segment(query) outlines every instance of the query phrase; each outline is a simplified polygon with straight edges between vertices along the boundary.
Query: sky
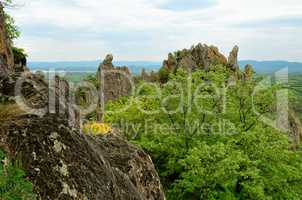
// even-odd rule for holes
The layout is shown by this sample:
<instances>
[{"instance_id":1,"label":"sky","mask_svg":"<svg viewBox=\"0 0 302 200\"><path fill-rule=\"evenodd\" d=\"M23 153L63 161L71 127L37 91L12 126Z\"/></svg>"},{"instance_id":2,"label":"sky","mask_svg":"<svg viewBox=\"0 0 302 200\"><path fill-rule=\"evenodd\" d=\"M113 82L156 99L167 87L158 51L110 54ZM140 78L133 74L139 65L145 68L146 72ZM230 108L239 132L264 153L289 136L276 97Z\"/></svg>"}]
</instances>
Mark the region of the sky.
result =
<instances>
[{"instance_id":1,"label":"sky","mask_svg":"<svg viewBox=\"0 0 302 200\"><path fill-rule=\"evenodd\" d=\"M113 53L115 60L142 61L160 61L166 58L168 53L179 49L188 48L195 44L202 43L218 46L222 53L228 55L234 45L238 45L240 49L239 59L302 61L302 0L167 0L29 0L15 0L18 6L8 10L14 17L22 33L21 37L16 41L16 45L26 49L30 61L77 61L103 59L107 53Z\"/></svg>"}]
</instances>

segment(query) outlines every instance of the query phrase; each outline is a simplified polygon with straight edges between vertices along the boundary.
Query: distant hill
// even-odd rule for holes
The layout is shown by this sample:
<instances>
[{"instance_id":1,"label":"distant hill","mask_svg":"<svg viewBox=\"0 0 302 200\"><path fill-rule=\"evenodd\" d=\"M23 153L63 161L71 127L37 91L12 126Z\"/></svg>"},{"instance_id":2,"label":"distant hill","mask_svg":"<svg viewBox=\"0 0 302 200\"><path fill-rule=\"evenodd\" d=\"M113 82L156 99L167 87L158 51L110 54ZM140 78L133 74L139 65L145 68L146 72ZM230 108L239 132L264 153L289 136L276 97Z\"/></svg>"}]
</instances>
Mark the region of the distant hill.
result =
<instances>
[{"instance_id":1,"label":"distant hill","mask_svg":"<svg viewBox=\"0 0 302 200\"><path fill-rule=\"evenodd\" d=\"M31 70L46 70L51 69L62 70L70 72L96 72L97 69L101 61L75 61L73 62L29 62L28 65ZM256 72L261 73L272 73L277 71L283 68L288 67L290 73L302 73L302 63L295 62L281 61L263 61L247 60L243 60L238 62L242 68L247 64L251 64L254 68ZM116 61L113 65L120 66L128 66L131 71L135 74L139 74L143 68L148 71L152 71L152 70L156 71L160 68L162 64L161 62L151 61Z\"/></svg>"},{"instance_id":2,"label":"distant hill","mask_svg":"<svg viewBox=\"0 0 302 200\"><path fill-rule=\"evenodd\" d=\"M28 65L31 70L47 70L49 69L62 70L70 72L96 72L101 61L80 61L68 62L64 62L58 61L60 62L28 62ZM117 61L112 63L116 66L128 66L132 73L137 74L139 74L143 68L147 70L148 71L153 71L151 70L158 71L161 66L161 62L143 61Z\"/></svg>"},{"instance_id":3,"label":"distant hill","mask_svg":"<svg viewBox=\"0 0 302 200\"><path fill-rule=\"evenodd\" d=\"M290 73L302 73L302 63L297 62L279 61L264 61L246 60L242 60L244 61L240 61L239 63L242 68L247 64L248 64L252 65L255 71L259 73L271 73L279 71L281 69L288 67Z\"/></svg>"}]
</instances>

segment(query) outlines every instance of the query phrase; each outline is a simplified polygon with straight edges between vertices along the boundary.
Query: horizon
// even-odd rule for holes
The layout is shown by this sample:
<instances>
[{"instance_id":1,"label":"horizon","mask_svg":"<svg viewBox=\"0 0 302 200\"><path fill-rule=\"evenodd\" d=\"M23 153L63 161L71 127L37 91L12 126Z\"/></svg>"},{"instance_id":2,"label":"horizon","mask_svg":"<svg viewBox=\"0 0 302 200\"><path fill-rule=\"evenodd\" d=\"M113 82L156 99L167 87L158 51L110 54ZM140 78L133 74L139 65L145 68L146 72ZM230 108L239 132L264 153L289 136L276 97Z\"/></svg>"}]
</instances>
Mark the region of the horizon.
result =
<instances>
[{"instance_id":1,"label":"horizon","mask_svg":"<svg viewBox=\"0 0 302 200\"><path fill-rule=\"evenodd\" d=\"M286 2L279 0L261 0L247 1L231 0L226 2L222 0L209 0L203 1L191 0L187 1L173 0L158 0L150 2L146 0L131 0L127 1L117 0L105 0L101 2L94 0L57 0L51 1L43 0L26 2L25 0L17 0L18 8L6 10L15 18L22 34L21 38L16 41L16 45L25 49L29 56L29 60L36 61L69 61L102 59L107 53L111 52L116 56L116 60L160 61L165 59L169 52L189 47L200 42L217 46L224 55L228 55L233 46L237 44L240 48L240 60L286 60L294 62L302 62L302 52L301 48L302 44L302 17L301 13L302 2L298 0L290 0ZM252 14L257 10L257 15Z\"/></svg>"},{"instance_id":2,"label":"horizon","mask_svg":"<svg viewBox=\"0 0 302 200\"><path fill-rule=\"evenodd\" d=\"M55 63L80 62L101 62L104 60L100 59L95 59L93 60L52 60L54 61L48 60L28 60L28 63ZM245 61L262 62L280 62L297 63L302 64L302 61L298 61L282 60L263 60L245 59L240 59L237 61L241 62ZM128 60L113 60L113 63L118 62L143 62L154 63L158 63L162 64L162 63L164 60Z\"/></svg>"}]
</instances>

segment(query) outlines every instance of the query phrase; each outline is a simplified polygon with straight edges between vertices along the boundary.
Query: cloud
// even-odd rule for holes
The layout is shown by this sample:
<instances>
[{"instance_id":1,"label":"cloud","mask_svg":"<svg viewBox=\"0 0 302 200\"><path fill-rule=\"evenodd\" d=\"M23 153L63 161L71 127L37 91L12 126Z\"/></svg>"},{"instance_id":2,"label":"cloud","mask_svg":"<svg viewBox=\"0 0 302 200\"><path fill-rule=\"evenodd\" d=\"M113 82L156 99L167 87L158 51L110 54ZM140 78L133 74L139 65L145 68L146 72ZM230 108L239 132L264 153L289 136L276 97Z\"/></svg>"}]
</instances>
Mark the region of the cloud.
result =
<instances>
[{"instance_id":1,"label":"cloud","mask_svg":"<svg viewBox=\"0 0 302 200\"><path fill-rule=\"evenodd\" d=\"M196 10L208 8L213 6L217 4L217 1L215 0L169 0L160 6L161 9L165 9L175 11L181 11Z\"/></svg>"},{"instance_id":2,"label":"cloud","mask_svg":"<svg viewBox=\"0 0 302 200\"><path fill-rule=\"evenodd\" d=\"M155 60L159 61L165 58L168 52L188 47L199 42L217 45L226 55L235 44L240 45L241 49L240 54L242 58L257 59L279 59L288 58L301 61L302 52L296 49L297 45L290 44L289 39L297 44L302 44L302 37L295 33L301 33L301 17L302 4L301 0L253 0L212 0L201 0L197 1L191 0L107 0L33 0L29 1L17 0L22 7L9 11L15 18L22 32L22 37L17 41L18 45L25 47L29 55L29 60L73 60L100 59L110 52L115 54L119 58L125 60ZM276 46L284 51L282 55L275 52ZM262 52L264 42L266 52ZM280 31L280 27L284 28Z\"/></svg>"},{"instance_id":3,"label":"cloud","mask_svg":"<svg viewBox=\"0 0 302 200\"><path fill-rule=\"evenodd\" d=\"M268 19L256 20L242 22L233 26L237 27L246 28L252 28L250 27L257 28L273 28L271 27L278 28L302 28L302 15L297 15L299 16L281 16Z\"/></svg>"}]
</instances>

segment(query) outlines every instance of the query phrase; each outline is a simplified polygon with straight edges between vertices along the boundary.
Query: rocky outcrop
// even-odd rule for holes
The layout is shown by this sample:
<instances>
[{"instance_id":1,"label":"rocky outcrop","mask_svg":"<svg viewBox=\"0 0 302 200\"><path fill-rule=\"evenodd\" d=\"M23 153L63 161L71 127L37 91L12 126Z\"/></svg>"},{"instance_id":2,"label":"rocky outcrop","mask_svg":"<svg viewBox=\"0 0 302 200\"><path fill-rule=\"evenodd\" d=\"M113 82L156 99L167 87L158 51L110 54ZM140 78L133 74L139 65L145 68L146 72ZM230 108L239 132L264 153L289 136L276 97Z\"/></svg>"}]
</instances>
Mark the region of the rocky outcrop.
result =
<instances>
[{"instance_id":1,"label":"rocky outcrop","mask_svg":"<svg viewBox=\"0 0 302 200\"><path fill-rule=\"evenodd\" d=\"M14 58L11 47L11 40L10 42L6 32L5 25L5 17L3 7L0 1L0 76L5 76L13 72L14 70Z\"/></svg>"},{"instance_id":2,"label":"rocky outcrop","mask_svg":"<svg viewBox=\"0 0 302 200\"><path fill-rule=\"evenodd\" d=\"M238 61L237 60L238 53L239 47L235 46L229 57L228 61L225 56L219 52L218 47L199 44L196 46L194 46L189 49L185 49L181 51L178 51L173 54L171 52L168 56L168 59L163 62L162 68L166 70L171 73L175 73L178 68L182 68L188 71L193 71L199 69L208 70L211 65L215 65L219 64L223 65L228 66L233 69L239 69Z\"/></svg>"},{"instance_id":3,"label":"rocky outcrop","mask_svg":"<svg viewBox=\"0 0 302 200\"><path fill-rule=\"evenodd\" d=\"M248 64L248 65L245 66L243 73L243 78L244 80L248 80L252 78L254 73L253 67L252 66Z\"/></svg>"},{"instance_id":4,"label":"rocky outcrop","mask_svg":"<svg viewBox=\"0 0 302 200\"><path fill-rule=\"evenodd\" d=\"M158 73L154 72L155 71L147 72L144 68L143 70L142 68L141 73L139 76L133 77L135 78L134 81L136 83L138 83L143 80L143 81L148 82L158 82L159 80Z\"/></svg>"},{"instance_id":5,"label":"rocky outcrop","mask_svg":"<svg viewBox=\"0 0 302 200\"><path fill-rule=\"evenodd\" d=\"M59 76L55 76L54 83L54 87L49 89L54 91L53 96L53 101L49 101L49 103L53 103L52 108L54 109L52 113L60 114L68 118L69 125L70 127L79 128L81 125L82 121L81 121L84 116L81 116L80 112L76 109L76 104L75 95L72 95L68 81L66 80L61 79Z\"/></svg>"},{"instance_id":6,"label":"rocky outcrop","mask_svg":"<svg viewBox=\"0 0 302 200\"><path fill-rule=\"evenodd\" d=\"M10 100L5 102L11 105L5 115L10 117L0 119L0 148L5 150L9 154L11 159L18 159L27 175L29 180L33 183L35 193L39 199L52 199L97 200L101 199L116 200L165 200L164 193L161 187L160 180L150 157L141 149L130 144L115 131L103 137L96 137L82 134L79 128L71 123L70 112L74 111L68 97L70 93L68 83L56 76L51 86L46 83L42 75L27 72L22 74L18 73L11 74L5 78L0 78L0 97L9 96ZM41 109L41 112L30 115L15 104L16 98L16 87L21 79L20 89L24 102L29 108ZM103 62L108 66L112 62Z\"/></svg>"},{"instance_id":7,"label":"rocky outcrop","mask_svg":"<svg viewBox=\"0 0 302 200\"><path fill-rule=\"evenodd\" d=\"M300 145L302 141L302 126L299 117L297 117L295 112L294 111L290 109L289 112L288 120L289 124L289 137L293 145L293 148L300 148Z\"/></svg>"},{"instance_id":8,"label":"rocky outcrop","mask_svg":"<svg viewBox=\"0 0 302 200\"><path fill-rule=\"evenodd\" d=\"M236 45L232 50L230 53L229 58L228 56L228 61L227 66L233 70L239 70L238 57L239 47Z\"/></svg>"},{"instance_id":9,"label":"rocky outcrop","mask_svg":"<svg viewBox=\"0 0 302 200\"><path fill-rule=\"evenodd\" d=\"M51 113L65 116L69 121L69 125L72 127L80 127L81 117L79 113L74 106L74 97L71 92L67 81L61 79L57 76L55 76L53 81L49 81L50 85L46 82L43 75L39 74L33 74L29 72L25 72L23 73L14 73L10 75L0 79L0 100L12 102L16 102L21 106L24 111L37 115L41 116L48 113Z\"/></svg>"},{"instance_id":10,"label":"rocky outcrop","mask_svg":"<svg viewBox=\"0 0 302 200\"><path fill-rule=\"evenodd\" d=\"M55 115L47 115L43 117L25 116L17 116L8 122L0 124L0 147L5 149L11 157L20 159L23 167L34 186L34 192L38 195L38 199L48 200L63 200L72 199L77 200L81 199L98 200L102 199L111 200L165 200L160 181L150 157L142 150L130 144L116 134L113 133L103 137L95 137L80 134L77 130L72 130L68 125L66 120ZM3 129L3 124L7 125Z\"/></svg>"},{"instance_id":11,"label":"rocky outcrop","mask_svg":"<svg viewBox=\"0 0 302 200\"><path fill-rule=\"evenodd\" d=\"M101 99L103 99L105 103L106 102L114 100L116 100L121 97L130 95L131 94L132 86L132 77L131 73L127 67L116 67L112 64L113 58L114 57L110 54L106 56L106 57L100 66L99 66L97 74L98 82L99 87L100 85L100 93L102 94Z\"/></svg>"},{"instance_id":12,"label":"rocky outcrop","mask_svg":"<svg viewBox=\"0 0 302 200\"><path fill-rule=\"evenodd\" d=\"M13 112L5 119L1 118L0 127L0 148L6 150L10 157L20 159L23 168L34 185L34 192L38 195L38 199L73 199L77 200L82 199L97 200L101 199L124 200L165 200L163 191L161 187L160 180L150 157L142 150L134 146L127 142L115 132L103 137L95 137L81 134L81 131L76 127L70 124L70 118L68 115L72 109L68 100L69 88L67 82L55 76L54 88L52 92L56 101L49 101L49 87L43 79L43 76L27 73L25 82L21 84L21 92L27 106L37 109L42 108L41 116L26 114L23 109L8 109ZM10 103L14 105L15 97L15 86L20 78L20 74L13 74L6 78L1 80L0 88L1 94L12 98ZM51 109L54 109L55 113L51 115Z\"/></svg>"}]
</instances>

